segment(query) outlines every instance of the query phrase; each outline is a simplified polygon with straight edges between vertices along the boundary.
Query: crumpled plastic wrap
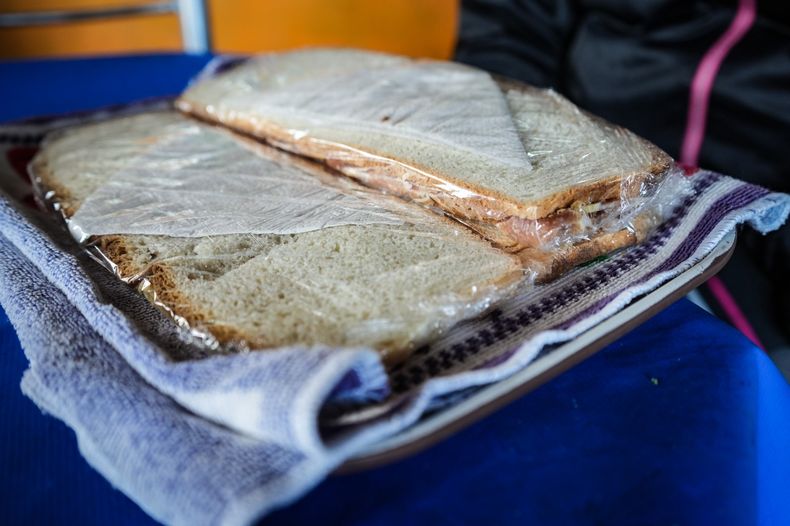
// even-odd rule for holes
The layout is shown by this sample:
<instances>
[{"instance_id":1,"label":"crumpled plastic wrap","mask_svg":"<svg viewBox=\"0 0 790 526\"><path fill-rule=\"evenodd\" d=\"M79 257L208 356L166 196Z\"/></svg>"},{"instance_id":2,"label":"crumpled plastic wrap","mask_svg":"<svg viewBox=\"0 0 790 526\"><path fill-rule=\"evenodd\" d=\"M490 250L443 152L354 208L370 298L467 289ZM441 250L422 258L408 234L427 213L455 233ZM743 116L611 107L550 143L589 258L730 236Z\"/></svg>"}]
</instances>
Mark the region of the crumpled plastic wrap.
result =
<instances>
[{"instance_id":1,"label":"crumpled plastic wrap","mask_svg":"<svg viewBox=\"0 0 790 526\"><path fill-rule=\"evenodd\" d=\"M264 153L260 145L220 132L211 131L203 124L183 120L173 124L163 133L157 134L127 163L115 171L85 199L69 222L74 235L81 242L95 235L120 234L164 235L175 237L199 237L233 234L295 234L343 225L404 224L404 215L383 207L374 200L338 189L339 181L334 185L317 183L316 178L289 159L290 163L276 162ZM103 169L93 161L93 169ZM145 120L138 125L147 126Z\"/></svg>"},{"instance_id":2,"label":"crumpled plastic wrap","mask_svg":"<svg viewBox=\"0 0 790 526\"><path fill-rule=\"evenodd\" d=\"M501 253L458 224L396 198L366 188L313 163L172 112L155 112L57 132L48 138L30 168L39 199L61 213L71 233L97 261L134 286L198 340L219 351L316 344L376 347L392 363L400 360L420 342L460 320L474 316L511 291L522 278L517 259ZM415 254L400 259L403 247L413 248ZM275 337L279 326L291 328ZM343 234L348 226L360 233Z\"/></svg>"},{"instance_id":3,"label":"crumpled plastic wrap","mask_svg":"<svg viewBox=\"0 0 790 526\"><path fill-rule=\"evenodd\" d=\"M204 74L175 103L182 111L263 139L285 150L316 159L369 186L444 212L503 248L523 255L525 268L556 251L594 241L604 234L622 233L613 250L644 237L689 188L667 154L628 131L584 112L555 92L530 87L459 64L419 60L362 51L318 49L256 56L216 75Z\"/></svg>"}]
</instances>

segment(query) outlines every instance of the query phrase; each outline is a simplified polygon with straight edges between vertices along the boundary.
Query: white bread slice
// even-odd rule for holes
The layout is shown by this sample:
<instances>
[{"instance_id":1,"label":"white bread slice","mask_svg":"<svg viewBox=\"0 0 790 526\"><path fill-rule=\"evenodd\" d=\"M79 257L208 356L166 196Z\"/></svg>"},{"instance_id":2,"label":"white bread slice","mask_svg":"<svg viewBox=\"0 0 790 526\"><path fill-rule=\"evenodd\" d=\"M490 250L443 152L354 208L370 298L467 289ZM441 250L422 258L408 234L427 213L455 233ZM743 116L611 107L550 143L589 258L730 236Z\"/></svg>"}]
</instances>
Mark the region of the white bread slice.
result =
<instances>
[{"instance_id":1,"label":"white bread slice","mask_svg":"<svg viewBox=\"0 0 790 526\"><path fill-rule=\"evenodd\" d=\"M120 276L136 283L144 278L160 303L194 327L211 333L221 344L242 343L254 349L291 345L369 346L378 349L390 363L402 360L415 345L449 324L479 312L521 278L521 266L515 257L497 249L462 226L410 204L365 189L344 178L329 174L318 165L294 158L257 144L253 153L249 144L238 142L238 155L264 155L274 163L296 163L302 170L310 170L315 185L331 185L332 190L368 199L375 210L383 208L403 219L400 224L344 225L293 234L240 234L203 237L179 237L120 234L95 236L92 241L115 266ZM171 111L125 117L64 131L48 139L30 167L43 192L52 192L66 218L72 218L92 195L120 170L125 169L159 138L185 125L194 126L194 122ZM228 136L227 132L200 123L201 133ZM217 172L218 178L234 176ZM180 177L177 170L168 176Z\"/></svg>"},{"instance_id":2,"label":"white bread slice","mask_svg":"<svg viewBox=\"0 0 790 526\"><path fill-rule=\"evenodd\" d=\"M544 217L554 226L559 221L552 214L571 217L569 227L557 230L560 236L575 228L572 211L586 204L610 201L629 196L660 180L672 161L664 152L628 131L588 115L557 94L489 76L482 71L452 63L414 60L352 50L310 50L258 56L218 76L198 80L176 101L180 110L252 135L299 154L318 159L365 184L444 210L501 246L514 251L540 247L545 240L530 233L545 229ZM520 148L512 143L514 128ZM580 232L582 240L596 233ZM335 72L333 63L342 64Z\"/></svg>"}]
</instances>

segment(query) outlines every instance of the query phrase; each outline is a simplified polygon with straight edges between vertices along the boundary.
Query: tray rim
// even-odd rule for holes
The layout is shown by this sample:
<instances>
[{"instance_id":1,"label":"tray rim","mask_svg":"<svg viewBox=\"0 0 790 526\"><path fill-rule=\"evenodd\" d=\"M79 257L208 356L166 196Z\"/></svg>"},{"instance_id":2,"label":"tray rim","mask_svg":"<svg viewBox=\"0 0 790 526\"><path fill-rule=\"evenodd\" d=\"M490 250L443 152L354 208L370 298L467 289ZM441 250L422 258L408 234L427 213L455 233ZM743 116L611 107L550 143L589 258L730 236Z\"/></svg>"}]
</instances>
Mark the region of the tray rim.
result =
<instances>
[{"instance_id":1,"label":"tray rim","mask_svg":"<svg viewBox=\"0 0 790 526\"><path fill-rule=\"evenodd\" d=\"M483 388L459 403L425 418L403 431L371 446L349 459L336 470L334 474L348 474L380 467L406 458L433 446L468 426L474 424L498 409L512 402L586 359L640 325L718 273L729 260L735 249L736 232L732 231L726 235L712 252L688 269L655 289L627 305L623 310L559 347L547 355L536 360L524 369L507 378Z\"/></svg>"}]
</instances>

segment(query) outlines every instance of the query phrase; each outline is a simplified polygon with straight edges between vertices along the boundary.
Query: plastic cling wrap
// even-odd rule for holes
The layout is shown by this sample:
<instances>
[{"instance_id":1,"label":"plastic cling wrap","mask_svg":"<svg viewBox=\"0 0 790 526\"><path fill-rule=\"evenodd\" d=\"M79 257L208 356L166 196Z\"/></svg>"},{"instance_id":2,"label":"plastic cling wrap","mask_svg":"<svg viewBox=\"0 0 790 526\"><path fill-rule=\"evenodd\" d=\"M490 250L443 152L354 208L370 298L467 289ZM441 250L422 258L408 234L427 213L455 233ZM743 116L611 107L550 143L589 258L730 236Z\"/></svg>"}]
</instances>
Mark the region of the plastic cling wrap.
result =
<instances>
[{"instance_id":1,"label":"plastic cling wrap","mask_svg":"<svg viewBox=\"0 0 790 526\"><path fill-rule=\"evenodd\" d=\"M230 234L294 234L343 225L397 225L403 223L403 216L370 200L315 181L321 173L311 175L298 165L296 159L276 161L265 154L259 144L213 130L200 123L160 115L127 120L123 134L135 141L144 141L144 145L127 157L118 157L112 148L91 152L89 142L79 143L80 136L74 135L62 142L72 153L63 156L59 168L68 178L72 173L83 179L88 173L102 180L85 199L70 221L74 233L81 241L93 235L124 234L165 235L173 237L201 237ZM86 153L84 158L75 154L82 148ZM163 121L165 125L163 132L158 128Z\"/></svg>"},{"instance_id":2,"label":"plastic cling wrap","mask_svg":"<svg viewBox=\"0 0 790 526\"><path fill-rule=\"evenodd\" d=\"M403 201L360 186L321 167L172 112L154 112L64 130L48 137L31 166L39 196L61 212L71 232L98 260L172 316L181 325L211 345L247 349L296 345L369 346L380 350L389 361L397 361L422 340L458 321L479 313L507 292L523 277L518 258L496 249L461 225Z\"/></svg>"},{"instance_id":3,"label":"plastic cling wrap","mask_svg":"<svg viewBox=\"0 0 790 526\"><path fill-rule=\"evenodd\" d=\"M176 103L181 110L264 139L277 146L319 160L366 185L436 208L469 226L502 248L528 256L525 265L540 255L593 241L606 234L622 232L614 249L634 241L625 234L640 231L657 214L647 211L663 182L672 172L673 162L664 152L628 131L583 112L556 93L497 78L474 68L447 62L411 60L401 57L347 50L308 50L256 56L215 76L205 75L193 84ZM680 191L681 183L668 185Z\"/></svg>"}]
</instances>

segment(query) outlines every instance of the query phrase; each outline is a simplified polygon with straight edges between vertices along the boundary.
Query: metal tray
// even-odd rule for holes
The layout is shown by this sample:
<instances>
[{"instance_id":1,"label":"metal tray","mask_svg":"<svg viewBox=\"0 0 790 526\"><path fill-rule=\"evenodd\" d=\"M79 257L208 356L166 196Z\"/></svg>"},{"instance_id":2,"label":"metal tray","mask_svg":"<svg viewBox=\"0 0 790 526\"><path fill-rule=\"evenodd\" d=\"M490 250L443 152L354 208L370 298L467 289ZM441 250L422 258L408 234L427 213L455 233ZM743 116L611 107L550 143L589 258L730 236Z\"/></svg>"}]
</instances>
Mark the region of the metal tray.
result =
<instances>
[{"instance_id":1,"label":"metal tray","mask_svg":"<svg viewBox=\"0 0 790 526\"><path fill-rule=\"evenodd\" d=\"M568 342L561 345L537 359L521 371L499 382L482 388L457 404L425 417L413 426L368 448L349 460L338 469L336 473L348 473L373 468L393 462L420 452L484 417L508 403L531 391L575 365L638 326L716 274L729 260L734 250L736 236L734 232L724 238L715 249L698 263L653 291L634 301L620 312Z\"/></svg>"}]
</instances>

